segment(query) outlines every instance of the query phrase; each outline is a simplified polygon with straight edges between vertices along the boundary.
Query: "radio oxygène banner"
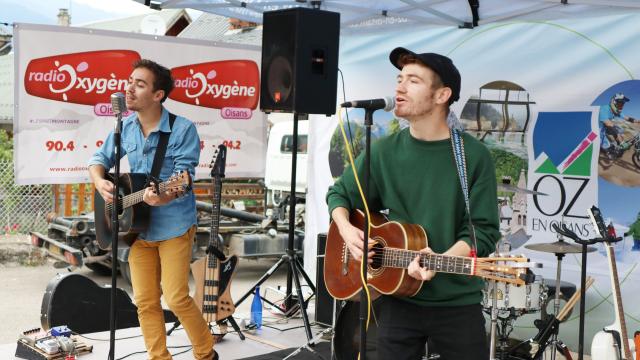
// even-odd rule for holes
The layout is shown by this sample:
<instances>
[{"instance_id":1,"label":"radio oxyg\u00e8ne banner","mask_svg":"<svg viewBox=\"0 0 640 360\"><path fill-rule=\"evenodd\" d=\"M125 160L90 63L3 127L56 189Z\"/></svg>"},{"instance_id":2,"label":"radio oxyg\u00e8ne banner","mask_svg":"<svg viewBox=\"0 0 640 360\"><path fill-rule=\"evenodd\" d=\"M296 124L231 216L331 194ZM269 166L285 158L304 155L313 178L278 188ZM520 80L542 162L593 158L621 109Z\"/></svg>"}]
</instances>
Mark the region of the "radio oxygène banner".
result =
<instances>
[{"instance_id":1,"label":"radio oxyg\u00e8ne banner","mask_svg":"<svg viewBox=\"0 0 640 360\"><path fill-rule=\"evenodd\" d=\"M201 142L200 163L196 171L196 177L209 177L209 166L218 145L224 143L229 149L225 175L232 177L264 177L266 145L266 115L258 110L260 48L247 46L217 46L202 41L95 30L26 24L18 24L15 32L16 46L15 59L16 67L15 164L16 184L63 184L89 181L87 162L114 127L115 121L110 102L111 93L125 92L134 61L144 58L155 61L171 69L176 86L163 105L170 111L191 120L196 126ZM128 161L121 161L122 171L128 171Z\"/></svg>"}]
</instances>

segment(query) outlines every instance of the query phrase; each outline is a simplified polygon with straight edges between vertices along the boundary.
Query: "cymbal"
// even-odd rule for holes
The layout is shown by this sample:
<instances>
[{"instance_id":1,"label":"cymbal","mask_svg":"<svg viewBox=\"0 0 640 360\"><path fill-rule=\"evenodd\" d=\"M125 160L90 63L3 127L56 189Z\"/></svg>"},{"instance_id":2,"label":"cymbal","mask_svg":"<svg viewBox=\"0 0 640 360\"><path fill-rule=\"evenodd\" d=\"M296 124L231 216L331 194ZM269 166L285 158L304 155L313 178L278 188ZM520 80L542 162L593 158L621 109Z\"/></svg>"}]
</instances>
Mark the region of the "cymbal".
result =
<instances>
[{"instance_id":1,"label":"cymbal","mask_svg":"<svg viewBox=\"0 0 640 360\"><path fill-rule=\"evenodd\" d=\"M535 191L523 188L520 188L514 185L502 183L499 183L497 186L498 190L501 191L507 192L522 193L534 195L540 195L545 196L548 194L544 193Z\"/></svg>"},{"instance_id":2,"label":"cymbal","mask_svg":"<svg viewBox=\"0 0 640 360\"><path fill-rule=\"evenodd\" d=\"M577 244L572 244L565 241L557 241L552 243L547 243L529 244L524 246L525 248L536 251L558 254L577 253L582 253L582 246ZM596 251L596 247L588 246L587 248L587 252L592 252Z\"/></svg>"}]
</instances>

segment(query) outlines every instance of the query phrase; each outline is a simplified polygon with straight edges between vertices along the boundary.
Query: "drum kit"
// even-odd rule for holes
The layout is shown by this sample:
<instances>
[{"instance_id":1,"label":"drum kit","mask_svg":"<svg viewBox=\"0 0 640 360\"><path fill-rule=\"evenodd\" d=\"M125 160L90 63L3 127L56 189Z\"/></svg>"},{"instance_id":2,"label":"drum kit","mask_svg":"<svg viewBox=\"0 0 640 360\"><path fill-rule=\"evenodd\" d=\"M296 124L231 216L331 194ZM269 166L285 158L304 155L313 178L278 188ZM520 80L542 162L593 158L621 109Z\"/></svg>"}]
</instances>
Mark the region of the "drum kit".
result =
<instances>
[{"instance_id":1,"label":"drum kit","mask_svg":"<svg viewBox=\"0 0 640 360\"><path fill-rule=\"evenodd\" d=\"M529 284L517 286L511 284L488 281L483 292L483 305L485 312L491 315L490 360L534 360L533 353L516 353L509 343L509 336L513 329L513 323L520 316L541 311L545 316L548 297L551 289L553 296L553 315L557 315L560 310L560 298L571 294L561 294L561 289L567 288L560 281L562 260L566 254L582 252L582 246L575 244L567 243L560 234L557 242L523 245L530 250L554 254L557 259L557 272L554 284L546 283L542 277L536 276L535 281ZM561 341L557 339L557 330L547 343L538 345L546 347L544 359L570 358L569 352ZM496 257L509 257L510 244L504 236L497 248ZM536 320L536 326L541 327L544 322L542 318L541 321ZM597 249L590 247L586 250L591 253ZM575 292L575 287L569 291ZM542 267L539 263L537 267Z\"/></svg>"}]
</instances>

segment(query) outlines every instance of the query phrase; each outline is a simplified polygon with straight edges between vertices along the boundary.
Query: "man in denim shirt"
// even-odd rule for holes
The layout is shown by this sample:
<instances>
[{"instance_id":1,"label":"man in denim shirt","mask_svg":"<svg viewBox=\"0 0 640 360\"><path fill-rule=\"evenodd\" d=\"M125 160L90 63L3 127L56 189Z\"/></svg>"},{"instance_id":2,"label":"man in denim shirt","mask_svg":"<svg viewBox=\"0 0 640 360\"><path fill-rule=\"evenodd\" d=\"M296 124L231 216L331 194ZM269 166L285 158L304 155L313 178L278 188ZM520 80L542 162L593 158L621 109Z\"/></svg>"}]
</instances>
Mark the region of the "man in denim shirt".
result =
<instances>
[{"instance_id":1,"label":"man in denim shirt","mask_svg":"<svg viewBox=\"0 0 640 360\"><path fill-rule=\"evenodd\" d=\"M214 340L202 315L189 293L188 281L192 247L196 226L195 196L191 191L179 197L169 193L156 193L153 186L144 190L143 201L151 206L149 227L138 238L131 248L128 260L130 265L133 291L138 311L138 316L150 360L163 360L172 358L166 347L165 324L160 299L162 293L170 309L176 314L191 340L195 359L217 360L217 354L213 349ZM164 181L176 172L187 170L193 178L200 154L200 141L195 126L187 119L177 116L171 129L169 122L169 113L162 105L174 87L170 70L152 61L144 59L135 63L126 91L126 108L136 112L123 120L121 155L127 155L132 173L150 174L160 132L170 133L165 157L159 175L160 180ZM105 172L115 164L113 131L111 132L102 146L89 161L89 172L97 190L106 202L113 202L113 183L105 178Z\"/></svg>"}]
</instances>

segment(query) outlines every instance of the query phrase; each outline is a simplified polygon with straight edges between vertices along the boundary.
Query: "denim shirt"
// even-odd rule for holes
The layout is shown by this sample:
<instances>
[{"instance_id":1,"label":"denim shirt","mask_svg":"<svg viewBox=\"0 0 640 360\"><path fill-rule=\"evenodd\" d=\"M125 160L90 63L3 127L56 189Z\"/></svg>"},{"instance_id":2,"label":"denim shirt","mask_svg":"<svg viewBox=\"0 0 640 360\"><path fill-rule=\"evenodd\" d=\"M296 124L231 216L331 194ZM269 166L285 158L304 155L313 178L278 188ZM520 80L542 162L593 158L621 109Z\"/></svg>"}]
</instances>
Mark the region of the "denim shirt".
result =
<instances>
[{"instance_id":1,"label":"denim shirt","mask_svg":"<svg viewBox=\"0 0 640 360\"><path fill-rule=\"evenodd\" d=\"M169 126L169 112L163 108L161 119L157 128L150 133L145 140L136 112L123 119L121 141L121 156L127 155L131 172L149 174L151 170L159 137L159 131L171 133L159 177L163 182L178 171L187 170L193 179L195 174L195 168L198 164L200 153L200 140L195 127L192 122L178 115L171 130ZM190 189L185 195L162 206L152 206L149 226L145 232L139 234L139 238L149 241L158 241L170 239L184 234L196 221L195 196ZM111 169L115 163L113 130L99 149L89 160L88 165L101 165L106 169Z\"/></svg>"}]
</instances>

